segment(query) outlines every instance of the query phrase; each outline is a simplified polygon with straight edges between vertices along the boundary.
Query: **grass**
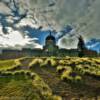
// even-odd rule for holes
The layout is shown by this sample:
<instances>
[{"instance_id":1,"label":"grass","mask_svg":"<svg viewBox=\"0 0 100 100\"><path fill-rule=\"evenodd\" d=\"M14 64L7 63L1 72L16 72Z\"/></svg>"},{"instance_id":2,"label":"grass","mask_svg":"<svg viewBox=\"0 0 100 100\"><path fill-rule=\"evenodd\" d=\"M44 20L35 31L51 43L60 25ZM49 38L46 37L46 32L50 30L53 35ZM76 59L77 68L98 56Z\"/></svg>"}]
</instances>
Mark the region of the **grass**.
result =
<instances>
[{"instance_id":1,"label":"grass","mask_svg":"<svg viewBox=\"0 0 100 100\"><path fill-rule=\"evenodd\" d=\"M7 60L5 61L0 61L0 70L2 70L11 69L13 65L14 67L15 65L16 64L14 60Z\"/></svg>"},{"instance_id":2,"label":"grass","mask_svg":"<svg viewBox=\"0 0 100 100\"><path fill-rule=\"evenodd\" d=\"M0 61L0 99L8 100L10 100L5 97L11 97L15 96L20 97L25 97L25 99L32 100L42 100L40 99L47 100L61 100L61 96L63 98L66 98L66 95L70 95L72 99L73 98L76 98L75 95L78 97L79 94L82 94L84 97L93 99L95 95L98 96L100 96L99 92L98 91L98 95L94 92L99 88L100 88L100 58L88 58L68 57L61 58L49 57L33 57L29 58L25 57L23 58L12 60L4 60ZM59 91L59 93L55 93L58 91ZM63 94L65 97L62 96ZM26 90L29 89L29 91ZM65 93L62 92L65 91Z\"/></svg>"},{"instance_id":3,"label":"grass","mask_svg":"<svg viewBox=\"0 0 100 100\"><path fill-rule=\"evenodd\" d=\"M29 63L29 67L33 67L38 65L38 66L43 63L43 60L41 59L33 59L32 62Z\"/></svg>"},{"instance_id":4,"label":"grass","mask_svg":"<svg viewBox=\"0 0 100 100\"><path fill-rule=\"evenodd\" d=\"M54 67L57 66L57 60L54 59L56 58L51 57L49 58L47 58L43 63L42 62L40 66L42 67L46 66L50 66Z\"/></svg>"},{"instance_id":5,"label":"grass","mask_svg":"<svg viewBox=\"0 0 100 100\"><path fill-rule=\"evenodd\" d=\"M15 60L8 60L0 61L0 71L4 71L16 69L21 66L21 64L19 60L17 59Z\"/></svg>"},{"instance_id":6,"label":"grass","mask_svg":"<svg viewBox=\"0 0 100 100\"><path fill-rule=\"evenodd\" d=\"M1 73L4 75L2 76L6 76L8 77L1 77L0 80L0 100L10 100L14 98L17 100L17 99L20 100L26 100L24 99L31 100L42 100L40 99L47 100L61 100L61 97L57 96L52 94L52 91L46 83L36 74L29 71L25 71L21 70L23 71L7 72ZM28 76L29 74L27 76L27 73L30 73L30 76L34 75L35 77L34 79ZM9 77L8 75L9 72Z\"/></svg>"}]
</instances>

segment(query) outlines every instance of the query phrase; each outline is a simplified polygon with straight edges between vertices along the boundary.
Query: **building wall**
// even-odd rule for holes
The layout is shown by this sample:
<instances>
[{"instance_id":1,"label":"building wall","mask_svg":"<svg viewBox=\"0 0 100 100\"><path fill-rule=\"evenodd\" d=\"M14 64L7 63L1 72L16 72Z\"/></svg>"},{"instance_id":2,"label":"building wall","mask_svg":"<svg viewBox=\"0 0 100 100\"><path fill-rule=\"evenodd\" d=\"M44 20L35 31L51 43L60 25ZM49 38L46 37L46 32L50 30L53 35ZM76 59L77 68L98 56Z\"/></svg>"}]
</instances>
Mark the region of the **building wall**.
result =
<instances>
[{"instance_id":1,"label":"building wall","mask_svg":"<svg viewBox=\"0 0 100 100\"><path fill-rule=\"evenodd\" d=\"M23 57L29 56L30 57L34 56L38 57L49 56L47 57L54 56L62 57L71 56L78 57L78 53L79 53L77 49L69 49L71 50L63 49L57 49L57 48L53 51L55 52L49 52L44 50L38 49L35 50L33 49L34 50L30 49L16 50L3 50L1 55L0 53L0 59L13 59ZM83 56L90 57L97 57L97 53L94 51L88 50L84 50L84 54L86 54Z\"/></svg>"}]
</instances>

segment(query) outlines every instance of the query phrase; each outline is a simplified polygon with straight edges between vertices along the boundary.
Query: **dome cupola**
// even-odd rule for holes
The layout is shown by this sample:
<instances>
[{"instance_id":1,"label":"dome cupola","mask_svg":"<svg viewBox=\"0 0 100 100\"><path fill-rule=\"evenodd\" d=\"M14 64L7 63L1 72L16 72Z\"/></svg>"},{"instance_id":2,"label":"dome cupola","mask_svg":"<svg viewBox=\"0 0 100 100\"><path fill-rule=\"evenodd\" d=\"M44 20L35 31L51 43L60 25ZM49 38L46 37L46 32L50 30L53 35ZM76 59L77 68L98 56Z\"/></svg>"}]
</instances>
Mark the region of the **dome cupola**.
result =
<instances>
[{"instance_id":1,"label":"dome cupola","mask_svg":"<svg viewBox=\"0 0 100 100\"><path fill-rule=\"evenodd\" d=\"M46 37L46 43L49 42L53 42L55 45L56 40L55 37L51 34L51 30L49 36Z\"/></svg>"}]
</instances>

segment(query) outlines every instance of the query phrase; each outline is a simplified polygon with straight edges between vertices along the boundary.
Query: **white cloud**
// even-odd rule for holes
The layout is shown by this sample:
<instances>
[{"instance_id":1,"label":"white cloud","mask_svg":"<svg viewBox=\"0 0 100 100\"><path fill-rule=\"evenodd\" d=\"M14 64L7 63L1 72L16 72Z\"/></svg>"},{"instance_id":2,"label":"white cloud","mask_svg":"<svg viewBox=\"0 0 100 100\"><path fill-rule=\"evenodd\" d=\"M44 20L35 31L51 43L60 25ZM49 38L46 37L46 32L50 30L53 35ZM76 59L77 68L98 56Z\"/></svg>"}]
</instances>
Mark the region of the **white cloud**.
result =
<instances>
[{"instance_id":1,"label":"white cloud","mask_svg":"<svg viewBox=\"0 0 100 100\"><path fill-rule=\"evenodd\" d=\"M27 17L23 19L15 26L18 27L29 25L31 27L38 28L39 26L34 23L36 22L32 19Z\"/></svg>"},{"instance_id":2,"label":"white cloud","mask_svg":"<svg viewBox=\"0 0 100 100\"><path fill-rule=\"evenodd\" d=\"M6 18L7 22L13 24L14 21L12 16L10 16Z\"/></svg>"},{"instance_id":3,"label":"white cloud","mask_svg":"<svg viewBox=\"0 0 100 100\"><path fill-rule=\"evenodd\" d=\"M7 30L8 28L8 33L10 34L5 34L7 35L3 34L2 29L2 27L0 27L0 42L2 45L0 46L7 47L16 47L14 46L19 45L21 47L25 47L27 45L32 45L34 49L35 47L38 48L42 48L42 46L35 42L36 38L31 38L27 36L23 36L20 32L16 31L15 32L12 28L8 27Z\"/></svg>"},{"instance_id":4,"label":"white cloud","mask_svg":"<svg viewBox=\"0 0 100 100\"><path fill-rule=\"evenodd\" d=\"M9 14L11 11L4 3L0 2L0 13L7 14Z\"/></svg>"},{"instance_id":5,"label":"white cloud","mask_svg":"<svg viewBox=\"0 0 100 100\"><path fill-rule=\"evenodd\" d=\"M0 19L6 21L4 22L0 22L0 48L23 48L21 47L30 48L42 48L42 46L38 43L36 43L37 38L34 37L32 38L27 35L25 34L27 33L21 32L23 31L19 28L27 25L34 28L38 28L40 26L36 24L34 19L31 17L33 16L28 13L27 16L20 20L19 20L20 16L11 16L13 15L11 9L16 10L16 8L14 6L13 2L9 0L1 0L0 5L0 13L6 17L3 19L4 18ZM24 4L24 6L23 8L24 0L23 0L22 4L20 0L19 0L14 2L18 3L17 7L18 6L20 6L19 13L19 14L23 14L27 11L24 8L26 7L28 9ZM2 29L4 26L7 30L7 34L4 34ZM18 20L20 21L18 23L14 24L12 23L16 20ZM5 25L5 23L6 22L9 24ZM6 14L9 14L9 16L6 16ZM15 31L13 28L13 27L16 29Z\"/></svg>"},{"instance_id":6,"label":"white cloud","mask_svg":"<svg viewBox=\"0 0 100 100\"><path fill-rule=\"evenodd\" d=\"M58 44L60 48L67 48L65 49L77 48L77 45L78 41L77 37L71 37L69 38L66 34L65 36L58 40Z\"/></svg>"}]
</instances>

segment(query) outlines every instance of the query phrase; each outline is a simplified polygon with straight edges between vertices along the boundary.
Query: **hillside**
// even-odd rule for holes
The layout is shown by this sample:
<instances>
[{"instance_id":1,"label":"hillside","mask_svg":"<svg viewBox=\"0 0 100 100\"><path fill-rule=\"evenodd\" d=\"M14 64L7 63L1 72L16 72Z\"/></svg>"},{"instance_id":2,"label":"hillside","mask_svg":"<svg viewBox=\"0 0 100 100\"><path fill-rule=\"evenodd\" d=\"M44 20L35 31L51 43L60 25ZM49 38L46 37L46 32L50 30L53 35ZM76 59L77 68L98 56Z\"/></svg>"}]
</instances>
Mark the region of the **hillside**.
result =
<instances>
[{"instance_id":1,"label":"hillside","mask_svg":"<svg viewBox=\"0 0 100 100\"><path fill-rule=\"evenodd\" d=\"M14 97L16 97L16 100L77 100L80 98L83 100L99 100L100 98L100 58L88 58L68 57L61 58L49 57L36 57L28 58L30 57L26 57L22 58L13 60L4 60L0 61L0 100L14 100Z\"/></svg>"}]
</instances>

